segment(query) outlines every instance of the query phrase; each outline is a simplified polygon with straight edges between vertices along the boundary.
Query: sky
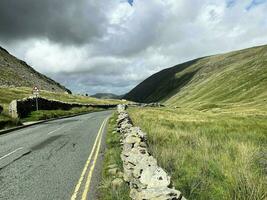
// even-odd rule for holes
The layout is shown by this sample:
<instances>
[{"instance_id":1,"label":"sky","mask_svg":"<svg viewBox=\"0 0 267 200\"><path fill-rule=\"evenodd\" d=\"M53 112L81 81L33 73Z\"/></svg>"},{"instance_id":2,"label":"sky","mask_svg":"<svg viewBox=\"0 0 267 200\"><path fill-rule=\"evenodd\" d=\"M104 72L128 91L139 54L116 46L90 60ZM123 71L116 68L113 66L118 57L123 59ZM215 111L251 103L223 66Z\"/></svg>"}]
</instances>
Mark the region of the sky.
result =
<instances>
[{"instance_id":1,"label":"sky","mask_svg":"<svg viewBox=\"0 0 267 200\"><path fill-rule=\"evenodd\" d=\"M23 60L40 72L49 76L64 85L75 93L87 93L92 94L100 92L109 92L119 94L126 93L149 76L158 71L195 58L216 54L263 44L267 44L267 0L123 0L22 0L0 0L0 45L17 57Z\"/></svg>"}]
</instances>

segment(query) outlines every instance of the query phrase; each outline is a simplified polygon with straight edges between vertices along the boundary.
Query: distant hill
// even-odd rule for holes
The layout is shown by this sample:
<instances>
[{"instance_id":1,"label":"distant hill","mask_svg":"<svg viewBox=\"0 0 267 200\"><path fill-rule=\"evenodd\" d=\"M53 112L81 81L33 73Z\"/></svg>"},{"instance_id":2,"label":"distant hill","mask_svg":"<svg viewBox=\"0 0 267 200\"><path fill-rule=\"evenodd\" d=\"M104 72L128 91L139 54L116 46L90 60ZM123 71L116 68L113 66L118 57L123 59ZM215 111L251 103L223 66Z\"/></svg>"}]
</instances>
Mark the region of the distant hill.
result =
<instances>
[{"instance_id":1,"label":"distant hill","mask_svg":"<svg viewBox=\"0 0 267 200\"><path fill-rule=\"evenodd\" d=\"M37 86L41 89L44 90L58 92L64 92L71 93L71 91L66 88L55 81L40 73L35 70L31 67L25 62L16 58L16 57L12 56L8 51L1 47L0 48L0 87L28 87L33 88L31 87Z\"/></svg>"},{"instance_id":2,"label":"distant hill","mask_svg":"<svg viewBox=\"0 0 267 200\"><path fill-rule=\"evenodd\" d=\"M118 95L110 93L97 93L93 95L90 96L92 97L100 99L121 99L123 95Z\"/></svg>"},{"instance_id":3,"label":"distant hill","mask_svg":"<svg viewBox=\"0 0 267 200\"><path fill-rule=\"evenodd\" d=\"M140 102L164 102L170 105L178 105L197 104L201 105L226 104L240 102L244 103L267 104L267 45L237 51L229 53L205 57L193 60L161 71L148 78L123 97L129 100Z\"/></svg>"}]
</instances>

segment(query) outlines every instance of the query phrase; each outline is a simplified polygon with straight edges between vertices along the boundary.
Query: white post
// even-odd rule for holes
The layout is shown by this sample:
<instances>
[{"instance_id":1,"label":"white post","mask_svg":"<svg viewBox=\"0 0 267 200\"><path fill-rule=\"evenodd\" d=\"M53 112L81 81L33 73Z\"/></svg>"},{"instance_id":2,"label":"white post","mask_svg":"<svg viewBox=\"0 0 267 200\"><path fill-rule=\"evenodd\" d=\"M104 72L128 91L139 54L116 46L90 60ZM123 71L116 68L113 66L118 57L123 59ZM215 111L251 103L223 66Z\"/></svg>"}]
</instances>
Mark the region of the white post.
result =
<instances>
[{"instance_id":1,"label":"white post","mask_svg":"<svg viewBox=\"0 0 267 200\"><path fill-rule=\"evenodd\" d=\"M35 98L36 100L36 111L38 111L38 96L37 93L35 97L37 98Z\"/></svg>"}]
</instances>

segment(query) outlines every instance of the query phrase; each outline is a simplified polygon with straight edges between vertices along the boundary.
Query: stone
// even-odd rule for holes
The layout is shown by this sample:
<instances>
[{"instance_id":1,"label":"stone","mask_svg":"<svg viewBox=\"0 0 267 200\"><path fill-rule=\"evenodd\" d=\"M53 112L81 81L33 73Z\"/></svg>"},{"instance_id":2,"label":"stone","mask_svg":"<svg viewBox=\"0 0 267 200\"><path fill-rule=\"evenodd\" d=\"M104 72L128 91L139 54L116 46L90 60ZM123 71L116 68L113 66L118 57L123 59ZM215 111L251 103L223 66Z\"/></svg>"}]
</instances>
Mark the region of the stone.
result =
<instances>
[{"instance_id":1,"label":"stone","mask_svg":"<svg viewBox=\"0 0 267 200\"><path fill-rule=\"evenodd\" d=\"M17 108L17 100L14 100L10 103L9 108L9 113L12 118L18 118L19 116Z\"/></svg>"},{"instance_id":2,"label":"stone","mask_svg":"<svg viewBox=\"0 0 267 200\"><path fill-rule=\"evenodd\" d=\"M151 200L186 200L182 197L181 192L180 192L176 190L168 188L154 188L150 189L147 189L139 191L137 190L131 190L130 195L131 198L135 200L144 200L142 199Z\"/></svg>"},{"instance_id":3,"label":"stone","mask_svg":"<svg viewBox=\"0 0 267 200\"><path fill-rule=\"evenodd\" d=\"M118 188L122 186L123 182L124 181L120 178L118 178L114 179L111 183L111 185L113 190L117 190Z\"/></svg>"},{"instance_id":4,"label":"stone","mask_svg":"<svg viewBox=\"0 0 267 200\"><path fill-rule=\"evenodd\" d=\"M118 172L118 168L111 168L113 169L109 169L108 172L110 175L116 176L117 172Z\"/></svg>"},{"instance_id":5,"label":"stone","mask_svg":"<svg viewBox=\"0 0 267 200\"><path fill-rule=\"evenodd\" d=\"M122 172L118 172L117 175L119 178L123 178L124 177L124 173Z\"/></svg>"},{"instance_id":6,"label":"stone","mask_svg":"<svg viewBox=\"0 0 267 200\"><path fill-rule=\"evenodd\" d=\"M140 147L147 148L147 144L144 142L140 142L139 145Z\"/></svg>"},{"instance_id":7,"label":"stone","mask_svg":"<svg viewBox=\"0 0 267 200\"><path fill-rule=\"evenodd\" d=\"M131 135L127 137L126 137L124 141L125 143L132 144L138 143L138 145L141 141L141 138L139 137L133 136L135 135Z\"/></svg>"},{"instance_id":8,"label":"stone","mask_svg":"<svg viewBox=\"0 0 267 200\"><path fill-rule=\"evenodd\" d=\"M141 184L146 186L148 188L164 188L169 186L170 184L170 178L164 170L158 166L152 165L152 166L144 168L141 175L139 179Z\"/></svg>"},{"instance_id":9,"label":"stone","mask_svg":"<svg viewBox=\"0 0 267 200\"><path fill-rule=\"evenodd\" d=\"M112 165L108 165L107 168L110 169L117 168L117 164L110 164Z\"/></svg>"},{"instance_id":10,"label":"stone","mask_svg":"<svg viewBox=\"0 0 267 200\"><path fill-rule=\"evenodd\" d=\"M122 146L121 158L123 162L123 172L117 172L117 176L124 179L129 184L130 190L130 197L135 200L185 200L185 199L178 190L173 189L169 188L171 183L171 179L168 175L162 168L158 166L157 161L148 151L147 139L147 135L139 127L135 127L132 122L127 112L125 106L118 106L118 113L119 113L117 121L118 126L118 131L122 136L120 141ZM146 106L162 106L156 103L150 104L140 104ZM114 188L118 188L115 185Z\"/></svg>"}]
</instances>

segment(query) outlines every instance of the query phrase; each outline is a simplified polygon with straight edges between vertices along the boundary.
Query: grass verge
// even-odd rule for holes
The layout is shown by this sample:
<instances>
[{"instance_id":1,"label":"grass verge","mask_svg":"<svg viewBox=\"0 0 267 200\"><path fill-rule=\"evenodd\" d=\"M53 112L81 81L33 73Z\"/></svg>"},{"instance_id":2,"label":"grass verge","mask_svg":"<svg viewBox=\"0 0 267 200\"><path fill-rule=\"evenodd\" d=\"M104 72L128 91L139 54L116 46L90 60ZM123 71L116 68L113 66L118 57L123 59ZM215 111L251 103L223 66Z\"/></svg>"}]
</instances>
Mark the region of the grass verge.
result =
<instances>
[{"instance_id":1,"label":"grass verge","mask_svg":"<svg viewBox=\"0 0 267 200\"><path fill-rule=\"evenodd\" d=\"M70 110L45 110L33 111L28 117L20 119L12 119L9 115L5 114L0 114L0 130L14 127L21 125L26 122L32 122L37 121L50 119L62 117L75 115L78 114L84 114L92 112L96 112L105 110L107 109L95 108L91 108L84 107L80 108L74 108Z\"/></svg>"},{"instance_id":2,"label":"grass verge","mask_svg":"<svg viewBox=\"0 0 267 200\"><path fill-rule=\"evenodd\" d=\"M219 200L227 200L231 199L240 200L262 200L267 199L267 114L249 113L250 114L234 112L220 113L204 112L192 110L159 108L147 108L141 109L136 108L128 110L134 123L139 126L148 133L148 140L151 153L156 157L162 167L171 175L174 186L182 192L187 199L204 200L208 199Z\"/></svg>"},{"instance_id":3,"label":"grass verge","mask_svg":"<svg viewBox=\"0 0 267 200\"><path fill-rule=\"evenodd\" d=\"M21 120L16 119L12 119L12 118L5 114L0 114L0 130L6 128L10 128L20 125L22 125L20 121Z\"/></svg>"},{"instance_id":4,"label":"grass verge","mask_svg":"<svg viewBox=\"0 0 267 200\"><path fill-rule=\"evenodd\" d=\"M117 188L113 188L112 185L112 181L119 176L117 175L113 175L109 173L110 167L110 166L114 165L117 166L119 172L122 172L123 170L122 162L120 156L121 152L120 137L119 133L116 132L116 123L117 115L115 112L111 118L110 117L108 128L106 139L106 148L103 163L102 178L101 185L98 192L99 194L99 199L104 200L130 200L129 195L129 187L124 181L121 186Z\"/></svg>"},{"instance_id":5,"label":"grass verge","mask_svg":"<svg viewBox=\"0 0 267 200\"><path fill-rule=\"evenodd\" d=\"M24 118L20 120L23 122L36 121L43 120L60 117L64 116L68 116L78 114L80 114L92 112L102 111L104 109L94 108L89 108L83 107L81 108L73 108L69 110L41 110L32 112L27 118Z\"/></svg>"}]
</instances>

